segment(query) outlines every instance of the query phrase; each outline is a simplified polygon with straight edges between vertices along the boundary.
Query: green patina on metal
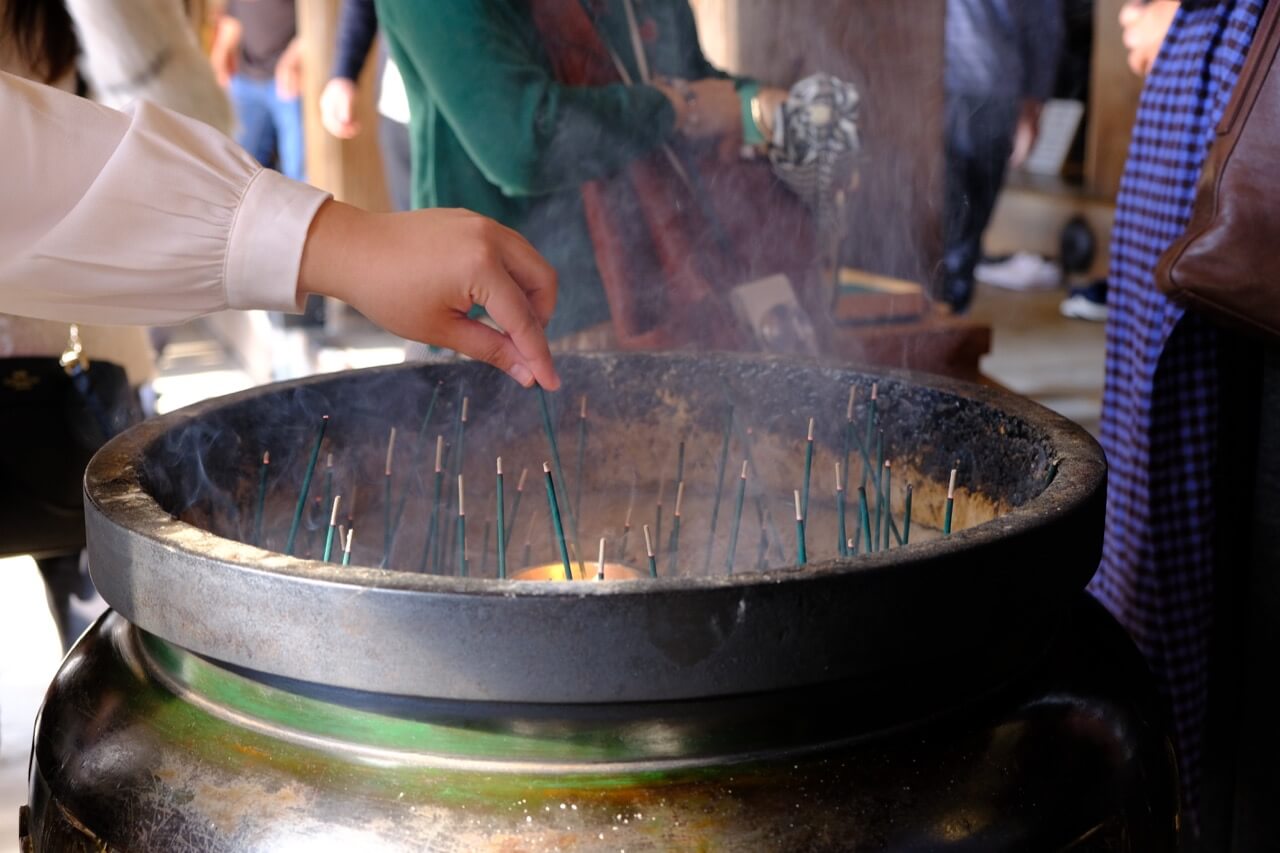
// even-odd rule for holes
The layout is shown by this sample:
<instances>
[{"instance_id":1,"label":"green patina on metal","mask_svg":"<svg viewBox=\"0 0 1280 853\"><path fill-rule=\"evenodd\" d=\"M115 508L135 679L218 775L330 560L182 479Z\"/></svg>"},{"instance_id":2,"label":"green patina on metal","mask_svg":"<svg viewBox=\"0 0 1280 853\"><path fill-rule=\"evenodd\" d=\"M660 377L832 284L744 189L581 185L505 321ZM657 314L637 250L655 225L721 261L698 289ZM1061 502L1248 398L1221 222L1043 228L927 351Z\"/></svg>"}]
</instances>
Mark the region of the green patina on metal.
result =
<instances>
[{"instance_id":1,"label":"green patina on metal","mask_svg":"<svg viewBox=\"0 0 1280 853\"><path fill-rule=\"evenodd\" d=\"M321 737L339 743L402 752L410 765L417 754L453 759L555 765L600 763L600 773L589 771L560 774L533 773L543 785L555 786L559 780L576 788L591 787L607 788L655 784L674 779L686 781L703 773L697 770L631 772L620 776L610 772L610 763L642 761L695 754L724 755L726 749L743 750L751 745L741 736L718 727L663 726L605 723L594 725L523 725L518 721L452 721L409 719L357 709L289 692L233 673L140 630L137 634L150 662L187 689L215 705L288 732ZM488 778L527 778L517 765L509 771L489 772ZM242 738L248 730L235 727L235 738ZM280 740L271 738L271 748L278 751ZM453 772L445 770L436 775L446 779ZM181 708L197 709L188 703L180 703ZM206 714L213 728L216 716Z\"/></svg>"}]
</instances>

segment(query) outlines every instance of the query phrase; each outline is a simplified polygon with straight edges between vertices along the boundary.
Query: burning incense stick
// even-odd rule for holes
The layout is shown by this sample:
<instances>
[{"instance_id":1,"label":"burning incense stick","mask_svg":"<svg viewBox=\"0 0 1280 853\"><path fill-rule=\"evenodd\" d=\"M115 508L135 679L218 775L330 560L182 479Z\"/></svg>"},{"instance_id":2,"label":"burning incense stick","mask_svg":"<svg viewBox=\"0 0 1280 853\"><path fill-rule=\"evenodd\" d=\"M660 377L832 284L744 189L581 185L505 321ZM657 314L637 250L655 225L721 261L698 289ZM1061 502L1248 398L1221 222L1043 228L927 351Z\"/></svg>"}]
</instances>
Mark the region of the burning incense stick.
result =
<instances>
[{"instance_id":1,"label":"burning incense stick","mask_svg":"<svg viewBox=\"0 0 1280 853\"><path fill-rule=\"evenodd\" d=\"M627 556L627 542L632 521L632 517L634 508L638 481L638 472L633 469L633 475L627 509L624 521L623 531L621 539L619 560L625 563Z\"/></svg>"},{"instance_id":2,"label":"burning incense stick","mask_svg":"<svg viewBox=\"0 0 1280 853\"><path fill-rule=\"evenodd\" d=\"M264 451L261 464L254 520L253 544L259 546L263 544L262 536L263 530L266 494L270 462L269 452Z\"/></svg>"},{"instance_id":3,"label":"burning incense stick","mask_svg":"<svg viewBox=\"0 0 1280 853\"><path fill-rule=\"evenodd\" d=\"M603 536L599 541L598 567L597 569L596 580L601 581L605 580L605 558L606 540Z\"/></svg>"},{"instance_id":4,"label":"burning incense stick","mask_svg":"<svg viewBox=\"0 0 1280 853\"><path fill-rule=\"evenodd\" d=\"M675 577L678 573L678 558L682 502L685 484L682 480L678 485L672 525L671 538L669 544L669 564L668 575Z\"/></svg>"},{"instance_id":5,"label":"burning incense stick","mask_svg":"<svg viewBox=\"0 0 1280 853\"><path fill-rule=\"evenodd\" d=\"M891 496L892 480L892 471L890 459L884 461L884 490L882 495L884 507L884 529L882 539L884 550L889 550L891 546L891 532L894 525L892 514L892 500ZM878 510L877 519L881 515Z\"/></svg>"},{"instance_id":6,"label":"burning incense stick","mask_svg":"<svg viewBox=\"0 0 1280 853\"><path fill-rule=\"evenodd\" d=\"M547 398L546 391L539 385L537 389L539 403L544 429L550 448L555 471L555 479L559 481L561 489L567 491L567 482L565 478L554 427ZM567 504L564 509L568 516L569 528L573 530L576 544L577 534L576 522L571 506ZM556 509L556 517L559 518L559 509ZM585 572L584 568L580 565L580 572Z\"/></svg>"},{"instance_id":7,"label":"burning incense stick","mask_svg":"<svg viewBox=\"0 0 1280 853\"><path fill-rule=\"evenodd\" d=\"M878 383L873 383L868 408L864 446L869 450L878 425Z\"/></svg>"},{"instance_id":8,"label":"burning incense stick","mask_svg":"<svg viewBox=\"0 0 1280 853\"><path fill-rule=\"evenodd\" d=\"M349 566L351 562L351 555L354 532L354 528L347 531L344 542L343 547L342 566Z\"/></svg>"},{"instance_id":9,"label":"burning incense stick","mask_svg":"<svg viewBox=\"0 0 1280 853\"><path fill-rule=\"evenodd\" d=\"M737 543L739 534L748 476L748 464L745 459L742 464L741 473L735 501L735 508L731 531L727 561L727 574L733 574Z\"/></svg>"},{"instance_id":10,"label":"burning incense stick","mask_svg":"<svg viewBox=\"0 0 1280 853\"><path fill-rule=\"evenodd\" d=\"M418 481L417 473L420 469L424 458L427 446L426 437L432 416L444 383L442 379L435 386L425 414L420 423L414 446L414 457L411 469L415 475L406 480L396 507L393 523L391 550L394 550L395 542L413 485Z\"/></svg>"},{"instance_id":11,"label":"burning incense stick","mask_svg":"<svg viewBox=\"0 0 1280 853\"><path fill-rule=\"evenodd\" d=\"M380 566L385 568L390 558L392 546L394 516L392 500L393 461L397 429L393 426L390 430L384 468L383 498L384 522L384 550Z\"/></svg>"},{"instance_id":12,"label":"burning incense stick","mask_svg":"<svg viewBox=\"0 0 1280 853\"><path fill-rule=\"evenodd\" d=\"M650 575L653 579L657 577L657 565L650 532L649 525L642 525L644 536Z\"/></svg>"},{"instance_id":13,"label":"burning incense stick","mask_svg":"<svg viewBox=\"0 0 1280 853\"><path fill-rule=\"evenodd\" d=\"M908 484L906 488L906 493L904 503L904 519L902 531L902 543L904 546L909 544L909 540L911 521L913 490L913 484Z\"/></svg>"},{"instance_id":14,"label":"burning incense stick","mask_svg":"<svg viewBox=\"0 0 1280 853\"><path fill-rule=\"evenodd\" d=\"M506 551L507 538L506 533L504 487L503 477L502 458L498 456L496 462L496 503L497 547L498 579L505 579L507 574ZM520 483L523 484L523 475ZM519 495L518 489L517 500Z\"/></svg>"},{"instance_id":15,"label":"burning incense stick","mask_svg":"<svg viewBox=\"0 0 1280 853\"><path fill-rule=\"evenodd\" d=\"M556 495L555 484L550 465L544 461L543 466L548 504L563 566L566 580L572 580L573 577L561 514Z\"/></svg>"},{"instance_id":16,"label":"burning incense stick","mask_svg":"<svg viewBox=\"0 0 1280 853\"><path fill-rule=\"evenodd\" d=\"M535 507L531 514L530 519L523 546L521 565L526 567L531 565L532 537L535 524L537 520L537 511Z\"/></svg>"},{"instance_id":17,"label":"burning incense stick","mask_svg":"<svg viewBox=\"0 0 1280 853\"><path fill-rule=\"evenodd\" d=\"M843 468L847 475L849 471L849 459L851 451L854 426L853 419L857 385L851 385L846 410L846 422L843 436L842 457Z\"/></svg>"},{"instance_id":18,"label":"burning incense stick","mask_svg":"<svg viewBox=\"0 0 1280 853\"><path fill-rule=\"evenodd\" d=\"M722 492L733 425L735 407L730 403L723 433L721 448L716 471L716 484L707 544L705 554L703 570L704 575L708 572L717 528Z\"/></svg>"},{"instance_id":19,"label":"burning incense stick","mask_svg":"<svg viewBox=\"0 0 1280 853\"><path fill-rule=\"evenodd\" d=\"M665 480L660 480L655 508L655 513L654 538L660 544L662 540L662 529L663 503L665 487Z\"/></svg>"},{"instance_id":20,"label":"burning incense stick","mask_svg":"<svg viewBox=\"0 0 1280 853\"><path fill-rule=\"evenodd\" d=\"M324 492L322 506L327 507L331 506L335 492L334 487L335 474L334 455L331 451L326 454L326 459L324 479Z\"/></svg>"},{"instance_id":21,"label":"burning incense stick","mask_svg":"<svg viewBox=\"0 0 1280 853\"><path fill-rule=\"evenodd\" d=\"M508 528L507 533L507 539L508 543L514 540L514 536L515 528L521 504L528 472L527 466L522 468L519 480L518 481Z\"/></svg>"},{"instance_id":22,"label":"burning incense stick","mask_svg":"<svg viewBox=\"0 0 1280 853\"><path fill-rule=\"evenodd\" d=\"M330 416L324 415L322 419L300 491L286 546L285 553L292 556L303 514L307 505L309 491Z\"/></svg>"},{"instance_id":23,"label":"burning incense stick","mask_svg":"<svg viewBox=\"0 0 1280 853\"><path fill-rule=\"evenodd\" d=\"M464 476L460 473L457 478L458 493L457 497L458 503L456 544L458 557L458 577L467 577L467 560L464 491Z\"/></svg>"},{"instance_id":24,"label":"burning incense stick","mask_svg":"<svg viewBox=\"0 0 1280 853\"><path fill-rule=\"evenodd\" d=\"M455 474L461 472L463 467L465 432L469 417L469 396L464 396L460 407L459 416L455 429L455 440L453 450L453 464L452 469Z\"/></svg>"},{"instance_id":25,"label":"burning incense stick","mask_svg":"<svg viewBox=\"0 0 1280 853\"><path fill-rule=\"evenodd\" d=\"M678 452L677 469L675 483L681 483L684 481L684 476L686 449L686 440L681 440L678 445Z\"/></svg>"},{"instance_id":26,"label":"burning incense stick","mask_svg":"<svg viewBox=\"0 0 1280 853\"><path fill-rule=\"evenodd\" d=\"M883 495L884 451L883 430L877 430L876 457L876 467L874 476L876 512L875 519L875 525L873 529L874 537L874 550L878 552L881 548L881 529L883 510Z\"/></svg>"},{"instance_id":27,"label":"burning incense stick","mask_svg":"<svg viewBox=\"0 0 1280 853\"><path fill-rule=\"evenodd\" d=\"M583 483L585 479L585 451L587 439L587 396L583 395L580 400L580 408L578 425L575 492L573 504L576 518L580 518L582 513L582 501Z\"/></svg>"},{"instance_id":28,"label":"burning incense stick","mask_svg":"<svg viewBox=\"0 0 1280 853\"><path fill-rule=\"evenodd\" d=\"M870 516L868 506L866 488L859 486L859 508L861 527L861 534L863 545L867 553L873 553L873 541L872 537Z\"/></svg>"},{"instance_id":29,"label":"burning incense stick","mask_svg":"<svg viewBox=\"0 0 1280 853\"><path fill-rule=\"evenodd\" d=\"M812 467L814 448L814 434L815 420L811 417L808 424L804 469L802 504L803 515L808 516L809 500Z\"/></svg>"},{"instance_id":30,"label":"burning incense stick","mask_svg":"<svg viewBox=\"0 0 1280 853\"><path fill-rule=\"evenodd\" d=\"M797 562L798 566L807 564L807 551L805 539L805 522L802 510L802 499L800 490L794 491L795 501L796 528Z\"/></svg>"},{"instance_id":31,"label":"burning incense stick","mask_svg":"<svg viewBox=\"0 0 1280 853\"><path fill-rule=\"evenodd\" d=\"M443 435L437 436L434 470L434 483L433 494L428 531L419 565L419 572L424 574L427 570L428 562L436 550L437 542L442 538L440 534L439 513L442 498L443 482L443 462L444 442Z\"/></svg>"},{"instance_id":32,"label":"burning incense stick","mask_svg":"<svg viewBox=\"0 0 1280 853\"><path fill-rule=\"evenodd\" d=\"M338 514L341 497L340 495L335 495L326 536L322 558L324 562L329 562L331 559L334 541L338 520Z\"/></svg>"},{"instance_id":33,"label":"burning incense stick","mask_svg":"<svg viewBox=\"0 0 1280 853\"><path fill-rule=\"evenodd\" d=\"M943 536L950 536L952 528L955 489L957 477L957 470L953 468L950 473L949 483L947 493L943 526Z\"/></svg>"},{"instance_id":34,"label":"burning incense stick","mask_svg":"<svg viewBox=\"0 0 1280 853\"><path fill-rule=\"evenodd\" d=\"M850 555L846 544L848 540L846 526L846 501L845 488L841 476L841 465L838 461L835 465L835 485L838 538L838 549L840 557L846 557Z\"/></svg>"}]
</instances>

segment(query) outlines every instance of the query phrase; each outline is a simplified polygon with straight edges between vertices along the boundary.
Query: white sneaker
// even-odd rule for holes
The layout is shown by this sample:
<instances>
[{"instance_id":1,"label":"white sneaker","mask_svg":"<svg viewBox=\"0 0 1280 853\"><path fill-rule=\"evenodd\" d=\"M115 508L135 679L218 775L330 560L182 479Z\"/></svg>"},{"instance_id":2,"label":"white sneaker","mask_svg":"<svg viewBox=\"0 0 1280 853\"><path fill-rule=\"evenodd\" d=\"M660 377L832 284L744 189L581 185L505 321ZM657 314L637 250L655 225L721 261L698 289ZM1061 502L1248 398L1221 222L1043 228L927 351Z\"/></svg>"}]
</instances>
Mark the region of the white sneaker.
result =
<instances>
[{"instance_id":1,"label":"white sneaker","mask_svg":"<svg viewBox=\"0 0 1280 853\"><path fill-rule=\"evenodd\" d=\"M1058 264L1033 253L1018 252L1008 258L997 262L984 262L977 265L974 276L978 281L988 285L1016 291L1040 291L1054 289L1062 285L1063 273Z\"/></svg>"}]
</instances>

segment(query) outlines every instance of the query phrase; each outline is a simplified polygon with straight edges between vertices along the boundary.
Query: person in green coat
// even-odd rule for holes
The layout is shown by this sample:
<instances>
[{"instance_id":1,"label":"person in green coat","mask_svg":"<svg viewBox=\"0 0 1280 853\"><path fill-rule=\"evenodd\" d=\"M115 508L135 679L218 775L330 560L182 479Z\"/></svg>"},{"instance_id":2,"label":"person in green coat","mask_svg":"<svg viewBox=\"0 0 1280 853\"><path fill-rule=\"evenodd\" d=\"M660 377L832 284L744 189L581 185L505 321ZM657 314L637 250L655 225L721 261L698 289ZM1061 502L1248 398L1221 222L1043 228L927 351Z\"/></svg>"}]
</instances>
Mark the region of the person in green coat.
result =
<instances>
[{"instance_id":1,"label":"person in green coat","mask_svg":"<svg viewBox=\"0 0 1280 853\"><path fill-rule=\"evenodd\" d=\"M376 0L391 54L403 75L411 109L412 200L415 207L462 207L487 215L524 234L557 268L561 284L559 308L547 332L555 338L596 328L610 320L610 311L583 205L582 185L615 176L637 161L677 141L719 146L724 152L763 142L766 121L786 94L719 71L703 56L688 0ZM617 82L582 86L564 82L563 62L583 40L606 49Z\"/></svg>"}]
</instances>

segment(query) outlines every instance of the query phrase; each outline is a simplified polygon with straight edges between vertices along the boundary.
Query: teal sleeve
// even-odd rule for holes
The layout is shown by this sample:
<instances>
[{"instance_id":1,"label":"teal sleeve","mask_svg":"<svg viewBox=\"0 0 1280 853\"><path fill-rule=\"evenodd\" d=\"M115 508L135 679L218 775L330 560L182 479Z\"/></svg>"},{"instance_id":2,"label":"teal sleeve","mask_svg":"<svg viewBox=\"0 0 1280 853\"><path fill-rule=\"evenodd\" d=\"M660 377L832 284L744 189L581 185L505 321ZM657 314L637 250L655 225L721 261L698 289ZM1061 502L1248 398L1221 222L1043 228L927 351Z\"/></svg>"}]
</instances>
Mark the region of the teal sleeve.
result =
<instances>
[{"instance_id":1,"label":"teal sleeve","mask_svg":"<svg viewBox=\"0 0 1280 853\"><path fill-rule=\"evenodd\" d=\"M524 5L490 0L377 0L380 20L428 90L428 95L479 170L507 196L535 196L572 188L591 180L615 174L633 160L669 139L674 132L675 112L665 95L653 87L616 85L580 87L562 85L552 77L531 21L516 8Z\"/></svg>"}]
</instances>

